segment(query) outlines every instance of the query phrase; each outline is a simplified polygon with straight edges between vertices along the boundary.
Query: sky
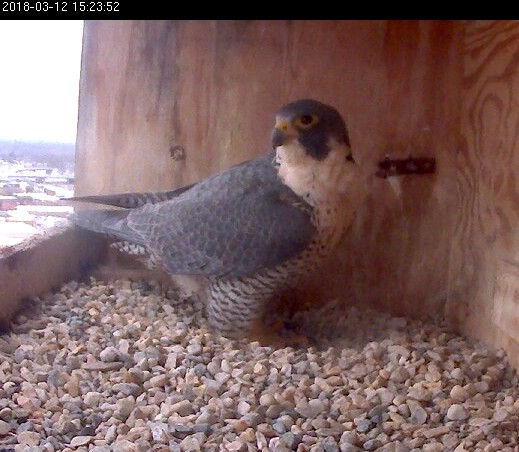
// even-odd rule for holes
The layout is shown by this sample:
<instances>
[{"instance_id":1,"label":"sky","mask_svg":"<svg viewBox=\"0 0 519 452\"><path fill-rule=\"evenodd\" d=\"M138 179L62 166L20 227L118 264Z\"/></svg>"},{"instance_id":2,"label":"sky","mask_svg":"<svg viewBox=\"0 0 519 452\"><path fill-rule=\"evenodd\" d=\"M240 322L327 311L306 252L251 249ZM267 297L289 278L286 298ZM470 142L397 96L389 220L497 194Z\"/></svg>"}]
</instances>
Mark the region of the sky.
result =
<instances>
[{"instance_id":1,"label":"sky","mask_svg":"<svg viewBox=\"0 0 519 452\"><path fill-rule=\"evenodd\" d=\"M59 20L0 20L0 139L15 140L75 143L76 134L83 21Z\"/></svg>"}]
</instances>

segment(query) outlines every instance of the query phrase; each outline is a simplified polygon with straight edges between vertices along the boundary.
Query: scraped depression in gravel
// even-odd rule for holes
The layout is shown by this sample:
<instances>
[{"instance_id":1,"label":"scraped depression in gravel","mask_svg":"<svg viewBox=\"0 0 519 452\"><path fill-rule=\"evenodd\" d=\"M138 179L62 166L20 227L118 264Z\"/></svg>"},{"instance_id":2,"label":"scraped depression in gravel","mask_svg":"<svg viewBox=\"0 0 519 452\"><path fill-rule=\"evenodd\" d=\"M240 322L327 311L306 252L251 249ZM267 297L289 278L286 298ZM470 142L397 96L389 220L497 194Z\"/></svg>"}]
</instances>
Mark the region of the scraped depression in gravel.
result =
<instances>
[{"instance_id":1,"label":"scraped depression in gravel","mask_svg":"<svg viewBox=\"0 0 519 452\"><path fill-rule=\"evenodd\" d=\"M220 339L208 331L200 302L180 298L173 290L164 295L156 282L121 280L109 284L92 279L89 284L70 282L55 293L32 300L32 313L18 318L11 333L0 337L0 451L257 451L519 451L519 381L504 352L453 334L439 324L407 320L356 307L340 308L332 303L317 310L300 313L296 323L317 341L315 346L304 348L273 348L253 342Z\"/></svg>"}]
</instances>

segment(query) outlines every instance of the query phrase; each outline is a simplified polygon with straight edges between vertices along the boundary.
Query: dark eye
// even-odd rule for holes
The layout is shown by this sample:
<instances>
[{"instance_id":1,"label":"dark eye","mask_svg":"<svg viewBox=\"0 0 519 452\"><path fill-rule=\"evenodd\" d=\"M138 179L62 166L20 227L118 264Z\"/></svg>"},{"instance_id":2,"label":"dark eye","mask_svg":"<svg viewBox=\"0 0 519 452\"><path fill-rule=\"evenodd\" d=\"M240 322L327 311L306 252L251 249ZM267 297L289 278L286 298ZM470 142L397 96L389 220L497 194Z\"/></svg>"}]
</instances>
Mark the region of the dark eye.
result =
<instances>
[{"instance_id":1,"label":"dark eye","mask_svg":"<svg viewBox=\"0 0 519 452\"><path fill-rule=\"evenodd\" d=\"M302 125L308 125L312 123L313 121L313 117L310 115L303 115L300 117L300 121Z\"/></svg>"},{"instance_id":2,"label":"dark eye","mask_svg":"<svg viewBox=\"0 0 519 452\"><path fill-rule=\"evenodd\" d=\"M303 129L306 129L313 126L318 120L318 116L310 114L305 114L307 115L301 115L296 118L295 123L296 126Z\"/></svg>"}]
</instances>

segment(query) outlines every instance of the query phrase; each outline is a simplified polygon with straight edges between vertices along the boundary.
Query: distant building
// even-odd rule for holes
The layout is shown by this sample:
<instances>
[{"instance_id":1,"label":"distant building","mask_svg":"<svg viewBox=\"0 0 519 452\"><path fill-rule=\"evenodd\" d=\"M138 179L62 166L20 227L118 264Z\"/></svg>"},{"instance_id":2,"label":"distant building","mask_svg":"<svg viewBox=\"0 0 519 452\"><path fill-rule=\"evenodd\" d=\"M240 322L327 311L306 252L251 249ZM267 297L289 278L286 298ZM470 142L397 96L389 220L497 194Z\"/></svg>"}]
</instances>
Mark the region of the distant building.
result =
<instances>
[{"instance_id":1,"label":"distant building","mask_svg":"<svg viewBox=\"0 0 519 452\"><path fill-rule=\"evenodd\" d=\"M62 172L55 168L27 162L10 162L0 159L0 249L5 246L11 246L21 242L29 237L57 224L67 218L73 210L72 206L63 205L60 199L72 196L74 177L73 171Z\"/></svg>"},{"instance_id":2,"label":"distant building","mask_svg":"<svg viewBox=\"0 0 519 452\"><path fill-rule=\"evenodd\" d=\"M30 168L24 167L26 168L20 169L15 172L16 176L39 176L43 177L49 175L50 175L54 172L58 173L56 172L58 171L53 168L41 167L34 167Z\"/></svg>"},{"instance_id":3,"label":"distant building","mask_svg":"<svg viewBox=\"0 0 519 452\"><path fill-rule=\"evenodd\" d=\"M17 197L13 196L0 196L0 211L12 210L16 209L16 208L19 203Z\"/></svg>"}]
</instances>

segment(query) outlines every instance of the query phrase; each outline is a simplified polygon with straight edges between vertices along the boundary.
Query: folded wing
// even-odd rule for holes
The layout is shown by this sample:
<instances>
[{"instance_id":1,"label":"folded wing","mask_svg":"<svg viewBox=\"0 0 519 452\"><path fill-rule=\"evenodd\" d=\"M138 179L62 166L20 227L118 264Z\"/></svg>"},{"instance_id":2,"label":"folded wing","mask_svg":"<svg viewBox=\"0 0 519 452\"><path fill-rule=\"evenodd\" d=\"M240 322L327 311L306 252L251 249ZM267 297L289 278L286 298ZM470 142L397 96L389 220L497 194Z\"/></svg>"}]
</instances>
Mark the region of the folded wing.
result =
<instances>
[{"instance_id":1,"label":"folded wing","mask_svg":"<svg viewBox=\"0 0 519 452\"><path fill-rule=\"evenodd\" d=\"M155 256L159 258L167 271L173 274L200 274L208 276L245 276L267 267L273 267L302 252L308 245L315 231L311 221L311 208L279 180L273 162L274 154L270 153L263 157L243 163L194 185L168 192L152 194L134 194L79 198L74 199L127 207L123 210L101 211L97 210L77 212L72 219L78 226L144 246Z\"/></svg>"}]
</instances>

